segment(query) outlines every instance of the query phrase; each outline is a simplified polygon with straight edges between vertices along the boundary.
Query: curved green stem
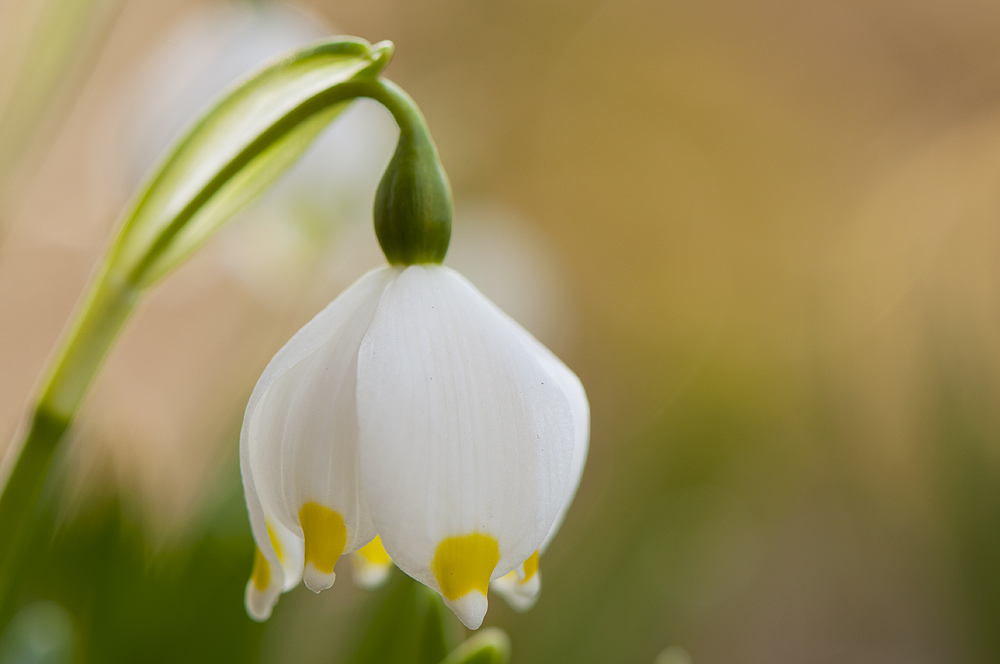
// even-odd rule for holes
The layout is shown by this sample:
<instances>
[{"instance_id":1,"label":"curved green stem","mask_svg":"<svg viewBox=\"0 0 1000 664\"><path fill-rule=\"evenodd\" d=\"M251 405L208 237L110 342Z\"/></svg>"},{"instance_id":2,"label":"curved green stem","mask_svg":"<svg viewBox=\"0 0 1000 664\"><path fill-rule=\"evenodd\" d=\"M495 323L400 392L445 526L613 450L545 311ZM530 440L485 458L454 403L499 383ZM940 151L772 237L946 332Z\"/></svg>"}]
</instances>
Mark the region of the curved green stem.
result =
<instances>
[{"instance_id":1,"label":"curved green stem","mask_svg":"<svg viewBox=\"0 0 1000 664\"><path fill-rule=\"evenodd\" d=\"M102 361L138 301L140 291L117 282L106 272L97 279L53 365L32 416L31 424L0 497L0 608L3 605L17 569L27 553L24 548L32 533L44 484L54 456L78 409L80 404Z\"/></svg>"},{"instance_id":2,"label":"curved green stem","mask_svg":"<svg viewBox=\"0 0 1000 664\"><path fill-rule=\"evenodd\" d=\"M331 107L362 97L375 99L390 111L400 130L399 145L415 144L422 154L428 154L435 164L439 164L437 152L424 118L413 99L397 85L383 78L360 78L332 88L306 100L250 143L215 175L160 234L147 252L127 276L127 281L134 284L149 284L148 271L194 214L238 172L271 145L311 118Z\"/></svg>"},{"instance_id":3,"label":"curved green stem","mask_svg":"<svg viewBox=\"0 0 1000 664\"><path fill-rule=\"evenodd\" d=\"M383 79L365 77L345 82L307 99L287 115L259 135L217 172L187 205L151 242L140 258L125 269L114 259L122 244L116 241L81 306L43 385L30 427L0 498L0 607L5 603L14 575L25 555L24 545L30 538L41 492L53 458L103 360L137 304L144 290L160 276L153 267L188 222L234 176L277 141L320 113L359 97L369 97L383 104L392 114L400 128L400 139L431 147L433 158L437 158L424 118L411 98L396 85Z\"/></svg>"},{"instance_id":4,"label":"curved green stem","mask_svg":"<svg viewBox=\"0 0 1000 664\"><path fill-rule=\"evenodd\" d=\"M398 144L376 192L373 219L377 238L389 264L410 265L418 263L441 263L447 251L451 236L452 200L450 185L422 116L410 98L400 89L387 83L378 90L377 99L391 109L401 128Z\"/></svg>"}]
</instances>

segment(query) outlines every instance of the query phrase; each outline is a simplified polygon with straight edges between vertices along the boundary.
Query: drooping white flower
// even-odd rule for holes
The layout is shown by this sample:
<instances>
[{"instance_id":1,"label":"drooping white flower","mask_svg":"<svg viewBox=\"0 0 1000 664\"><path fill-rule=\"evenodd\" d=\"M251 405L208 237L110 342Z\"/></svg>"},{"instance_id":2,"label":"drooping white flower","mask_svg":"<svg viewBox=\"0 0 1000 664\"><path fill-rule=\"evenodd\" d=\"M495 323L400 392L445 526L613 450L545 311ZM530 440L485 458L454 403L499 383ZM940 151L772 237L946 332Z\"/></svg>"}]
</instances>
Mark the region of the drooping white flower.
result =
<instances>
[{"instance_id":1,"label":"drooping white flower","mask_svg":"<svg viewBox=\"0 0 1000 664\"><path fill-rule=\"evenodd\" d=\"M554 535L574 495L584 464L589 434L589 412L585 393L577 377L554 355L453 270L432 263L378 268L362 277L303 328L276 355L259 380L247 408L241 438L241 462L245 491L258 553L245 598L249 614L258 619L267 618L279 594L302 580L317 593L334 583L334 564L341 555L353 552L356 577L369 586L378 582L388 569L388 557L406 573L439 592L466 626L477 629L486 613L489 583L513 600L538 594L537 557Z\"/></svg>"}]
</instances>

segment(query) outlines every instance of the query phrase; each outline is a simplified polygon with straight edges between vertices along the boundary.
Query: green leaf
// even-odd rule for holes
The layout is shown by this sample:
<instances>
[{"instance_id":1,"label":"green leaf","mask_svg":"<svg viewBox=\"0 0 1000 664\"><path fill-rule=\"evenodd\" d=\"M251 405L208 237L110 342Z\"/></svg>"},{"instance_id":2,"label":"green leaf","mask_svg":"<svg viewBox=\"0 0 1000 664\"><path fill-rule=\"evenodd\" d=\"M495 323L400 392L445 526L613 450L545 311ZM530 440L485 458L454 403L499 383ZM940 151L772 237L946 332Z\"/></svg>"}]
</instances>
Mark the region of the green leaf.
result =
<instances>
[{"instance_id":1,"label":"green leaf","mask_svg":"<svg viewBox=\"0 0 1000 664\"><path fill-rule=\"evenodd\" d=\"M54 364L39 405L69 422L110 345L141 296L142 291L186 259L236 212L282 173L365 86L369 87L390 59L393 48L389 41L372 46L362 39L343 37L303 48L268 65L228 91L187 130L154 170L131 207Z\"/></svg>"},{"instance_id":2,"label":"green leaf","mask_svg":"<svg viewBox=\"0 0 1000 664\"><path fill-rule=\"evenodd\" d=\"M438 664L445 656L452 645L441 599L435 592L403 574L397 573L387 587L381 591L377 609L370 617L360 622L367 625L349 661L353 664Z\"/></svg>"},{"instance_id":3,"label":"green leaf","mask_svg":"<svg viewBox=\"0 0 1000 664\"><path fill-rule=\"evenodd\" d=\"M127 214L110 251L73 320L45 380L27 436L0 496L0 608L26 552L42 488L53 457L102 361L142 295L142 291L190 255L233 214L281 174L350 100L362 94L378 94L377 78L394 50L390 41L372 45L357 38L340 38L303 48L267 66L225 94L186 131L153 172Z\"/></svg>"},{"instance_id":4,"label":"green leaf","mask_svg":"<svg viewBox=\"0 0 1000 664\"><path fill-rule=\"evenodd\" d=\"M511 646L510 640L506 633L497 628L485 628L459 646L444 659L440 664L505 664L509 661Z\"/></svg>"},{"instance_id":5,"label":"green leaf","mask_svg":"<svg viewBox=\"0 0 1000 664\"><path fill-rule=\"evenodd\" d=\"M417 664L438 664L446 655L450 647L448 643L448 630L444 620L444 606L439 594L423 586L422 591L427 600L425 616L417 654Z\"/></svg>"},{"instance_id":6,"label":"green leaf","mask_svg":"<svg viewBox=\"0 0 1000 664\"><path fill-rule=\"evenodd\" d=\"M362 632L360 640L353 655L350 659L351 664L402 664L412 659L418 637L420 618L420 599L416 582L406 575L395 573L390 583L380 591L376 610L359 623L368 625Z\"/></svg>"},{"instance_id":7,"label":"green leaf","mask_svg":"<svg viewBox=\"0 0 1000 664\"><path fill-rule=\"evenodd\" d=\"M386 41L373 46L357 38L341 38L307 47L264 68L221 97L217 104L190 127L158 166L127 215L109 260L108 270L141 287L147 287L168 272L208 239L227 219L287 169L321 131L344 109L351 99L337 90L356 78L375 78L391 58L392 44Z\"/></svg>"}]
</instances>

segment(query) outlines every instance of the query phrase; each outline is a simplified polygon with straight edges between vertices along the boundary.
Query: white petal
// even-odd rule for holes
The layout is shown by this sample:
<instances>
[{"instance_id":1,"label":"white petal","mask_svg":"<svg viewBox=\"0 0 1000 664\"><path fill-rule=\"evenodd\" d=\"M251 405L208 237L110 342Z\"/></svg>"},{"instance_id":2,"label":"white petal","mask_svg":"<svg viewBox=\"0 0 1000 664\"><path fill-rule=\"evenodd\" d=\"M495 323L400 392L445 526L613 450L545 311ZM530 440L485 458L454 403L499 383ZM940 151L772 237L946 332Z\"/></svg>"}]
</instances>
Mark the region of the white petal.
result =
<instances>
[{"instance_id":1,"label":"white petal","mask_svg":"<svg viewBox=\"0 0 1000 664\"><path fill-rule=\"evenodd\" d=\"M351 563L355 584L366 590L373 590L383 585L390 575L393 565L392 561L385 550L380 538L376 537L370 542L351 554Z\"/></svg>"},{"instance_id":2,"label":"white petal","mask_svg":"<svg viewBox=\"0 0 1000 664\"><path fill-rule=\"evenodd\" d=\"M590 428L590 416L589 405L584 388L578 377L557 357L524 328L494 305L495 310L505 319L527 348L563 391L569 402L572 411L574 430L574 444L570 475L562 506L545 539L539 548L539 554L543 554L558 531L575 496L581 480L589 448Z\"/></svg>"},{"instance_id":3,"label":"white petal","mask_svg":"<svg viewBox=\"0 0 1000 664\"><path fill-rule=\"evenodd\" d=\"M351 556L351 560L354 583L359 587L365 590L374 590L382 586L388 579L392 569L392 564L379 564L368 561L355 552Z\"/></svg>"},{"instance_id":4,"label":"white petal","mask_svg":"<svg viewBox=\"0 0 1000 664\"><path fill-rule=\"evenodd\" d=\"M537 600L540 590L539 555L537 551L507 575L493 580L491 587L503 597L511 607L518 611L526 611L533 607Z\"/></svg>"},{"instance_id":5,"label":"white petal","mask_svg":"<svg viewBox=\"0 0 1000 664\"><path fill-rule=\"evenodd\" d=\"M248 583L247 604L253 615L264 615L262 605L276 601L275 582L286 591L298 583L303 571L303 536L298 515L304 504L311 501L338 512L347 528L347 550L361 546L375 534L358 488L356 410L354 406L354 379L357 350L385 286L398 272L384 267L366 274L295 334L273 358L258 381L248 405L241 434L241 468L254 537L261 552L271 568L271 585L257 597ZM313 588L332 582L332 573L318 576L311 570ZM283 551L280 560L268 534L268 529Z\"/></svg>"},{"instance_id":6,"label":"white petal","mask_svg":"<svg viewBox=\"0 0 1000 664\"><path fill-rule=\"evenodd\" d=\"M473 590L454 600L445 598L444 602L456 615L466 628L474 630L480 628L488 608L487 596L479 590Z\"/></svg>"},{"instance_id":7,"label":"white petal","mask_svg":"<svg viewBox=\"0 0 1000 664\"><path fill-rule=\"evenodd\" d=\"M273 592L269 588L264 591L262 591L255 586L252 578L247 584L245 590L245 605L248 615L254 620L258 622L266 621L270 616L274 605L280 592L280 588L276 588Z\"/></svg>"},{"instance_id":8,"label":"white petal","mask_svg":"<svg viewBox=\"0 0 1000 664\"><path fill-rule=\"evenodd\" d=\"M506 322L509 327L563 391L569 402L573 414L574 434L574 445L570 476L563 504L543 543L539 548L539 553L543 554L557 533L574 498L581 480L589 448L590 428L590 415L588 399L582 384L577 376L554 354L516 321L489 300L487 300L497 314ZM461 274L454 272L456 277L469 283Z\"/></svg>"},{"instance_id":9,"label":"white petal","mask_svg":"<svg viewBox=\"0 0 1000 664\"><path fill-rule=\"evenodd\" d=\"M373 518L387 551L400 569L434 589L443 590L432 566L443 540L478 534L495 541L498 555L487 575L487 580L504 575L531 555L542 543L565 502L575 444L572 408L563 390L490 302L455 272L439 266L410 266L388 285L359 352L357 393L362 484ZM477 622L479 607L485 611L485 587L446 599L467 625Z\"/></svg>"},{"instance_id":10,"label":"white petal","mask_svg":"<svg viewBox=\"0 0 1000 664\"><path fill-rule=\"evenodd\" d=\"M519 612L529 611L536 604L540 590L540 572L536 571L532 576L526 579L515 569L506 575L494 580L491 584L491 588L500 594L512 608Z\"/></svg>"}]
</instances>

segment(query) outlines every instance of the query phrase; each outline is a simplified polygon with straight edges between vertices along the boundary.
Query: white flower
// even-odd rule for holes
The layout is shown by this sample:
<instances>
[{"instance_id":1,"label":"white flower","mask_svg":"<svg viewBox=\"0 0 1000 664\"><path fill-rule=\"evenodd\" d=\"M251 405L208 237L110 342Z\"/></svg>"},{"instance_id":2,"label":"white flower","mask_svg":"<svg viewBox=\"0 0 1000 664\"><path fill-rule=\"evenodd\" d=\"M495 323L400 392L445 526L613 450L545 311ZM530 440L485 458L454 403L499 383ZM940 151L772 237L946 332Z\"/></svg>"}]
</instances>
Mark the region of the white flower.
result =
<instances>
[{"instance_id":1,"label":"white flower","mask_svg":"<svg viewBox=\"0 0 1000 664\"><path fill-rule=\"evenodd\" d=\"M274 357L259 380L248 405L241 434L241 464L246 497L258 552L246 595L247 610L254 619L266 620L280 592L303 582L315 592L332 586L336 561L342 554L359 551L353 558L356 576L367 586L381 581L391 560L407 574L437 591L467 627L478 628L486 612L489 583L520 605L538 593L537 559L558 527L574 495L584 464L589 434L589 412L585 393L577 377L556 357L453 270L437 265L381 267L364 275L302 329Z\"/></svg>"}]
</instances>

